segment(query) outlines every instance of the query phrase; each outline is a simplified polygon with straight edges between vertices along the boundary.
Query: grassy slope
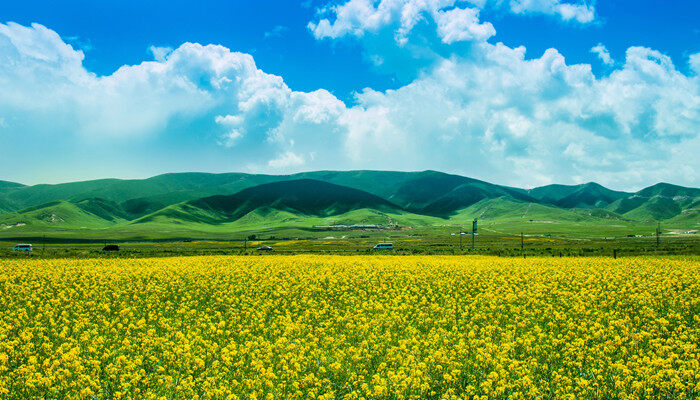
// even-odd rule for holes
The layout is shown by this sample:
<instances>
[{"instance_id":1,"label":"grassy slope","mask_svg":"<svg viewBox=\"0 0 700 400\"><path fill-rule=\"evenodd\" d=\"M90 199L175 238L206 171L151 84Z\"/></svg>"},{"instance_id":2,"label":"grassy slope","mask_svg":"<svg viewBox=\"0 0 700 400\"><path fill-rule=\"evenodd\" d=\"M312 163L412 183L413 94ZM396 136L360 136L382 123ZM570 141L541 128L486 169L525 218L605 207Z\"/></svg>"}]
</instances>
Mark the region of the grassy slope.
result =
<instances>
[{"instance_id":1,"label":"grassy slope","mask_svg":"<svg viewBox=\"0 0 700 400\"><path fill-rule=\"evenodd\" d=\"M296 215L319 216L329 216L366 208L384 211L400 212L398 207L379 197L362 191L338 185L309 179L302 179L292 181L276 182L245 189L235 194L226 196L220 195L203 198L171 206L137 220L138 223L146 223L162 216L192 222L203 222L211 224L235 221L256 210L269 209L284 211Z\"/></svg>"},{"instance_id":2,"label":"grassy slope","mask_svg":"<svg viewBox=\"0 0 700 400\"><path fill-rule=\"evenodd\" d=\"M57 200L78 201L89 198L99 198L117 203L123 203L134 200L139 198L141 204L133 204L132 208L136 209L140 206L143 210L151 211L155 208L147 203L154 202L161 207L183 201L190 200L214 194L231 194L245 188L277 179L271 176L242 174L235 173L225 174L191 173L181 173L179 174L167 174L141 180L129 180L109 179L50 185L39 185L23 187L6 193L5 197L18 208L24 208Z\"/></svg>"},{"instance_id":3,"label":"grassy slope","mask_svg":"<svg viewBox=\"0 0 700 400\"><path fill-rule=\"evenodd\" d=\"M669 219L681 214L682 210L678 203L670 198L660 197L654 197L647 200L639 206L630 211L626 212L624 216L629 219L643 221L656 221Z\"/></svg>"},{"instance_id":4,"label":"grassy slope","mask_svg":"<svg viewBox=\"0 0 700 400\"><path fill-rule=\"evenodd\" d=\"M7 213L0 216L0 225L5 234L14 234L18 232L30 232L36 230L56 229L60 230L103 229L127 221L118 214L114 214L105 209L102 204L90 201L83 202L76 204L64 201L55 201L39 206L30 207L17 212Z\"/></svg>"},{"instance_id":5,"label":"grassy slope","mask_svg":"<svg viewBox=\"0 0 700 400\"><path fill-rule=\"evenodd\" d=\"M126 210L136 216L141 216L172 204L208 196L233 194L243 189L270 182L309 178L358 189L376 195L400 206L414 211L448 213L457 209L445 210L445 204L450 202L460 208L469 204L459 203L459 198L467 191L465 185L472 185L477 192L493 197L509 194L517 198L524 196L524 191L500 186L469 178L432 171L414 172L368 171L317 171L284 176L243 174L237 173L218 174L192 173L166 174L142 180L124 180L112 179L52 185L40 185L24 187L7 194L8 203L19 209L56 200L76 201L88 198L100 198L118 203ZM468 200L471 204L483 197ZM437 199L441 199L439 204L430 206Z\"/></svg>"},{"instance_id":6,"label":"grassy slope","mask_svg":"<svg viewBox=\"0 0 700 400\"><path fill-rule=\"evenodd\" d=\"M501 229L518 230L525 224L546 233L556 226L557 230L583 234L587 231L600 231L599 227L608 226L610 232L637 231L650 225L651 219L666 218L663 225L670 228L689 229L697 227L700 216L697 197L700 190L665 184L659 184L643 190L636 196L615 200L604 209L594 208L584 199L599 190L603 196L616 192L594 185L553 185L528 191L500 186L468 178L431 171L417 172L355 171L319 171L286 176L231 174L167 174L143 180L106 180L25 187L18 184L0 185L0 210L16 209L16 201L31 203L55 197L64 197L76 204L64 201L0 215L0 225L14 227L0 230L0 234L6 236L21 232L30 233L81 230L76 235L85 235L84 229L97 229L100 235L105 233L125 237L135 233L145 238L178 235L184 237L213 232L224 233L240 230L308 229L313 225L335 223L385 223L389 217L403 225L418 226L469 224L474 217L479 217L483 224L497 224ZM289 190L272 194L267 200L238 205L224 213L206 207L184 210L181 203L220 193L236 193L243 189L270 182L287 181L295 178L313 178L366 191L407 209L403 211L385 204L360 202L334 208L331 204L319 212L303 208L310 203L308 199L291 208L287 206ZM569 201L577 206L570 210L532 202L547 196ZM149 223L134 224L129 221L151 213L152 219ZM16 227L16 223L26 223L24 227Z\"/></svg>"},{"instance_id":7,"label":"grassy slope","mask_svg":"<svg viewBox=\"0 0 700 400\"><path fill-rule=\"evenodd\" d=\"M550 185L529 190L528 192L531 196L548 203L564 208L597 208L604 207L620 199L630 197L630 193L611 190L593 182L579 185Z\"/></svg>"}]
</instances>

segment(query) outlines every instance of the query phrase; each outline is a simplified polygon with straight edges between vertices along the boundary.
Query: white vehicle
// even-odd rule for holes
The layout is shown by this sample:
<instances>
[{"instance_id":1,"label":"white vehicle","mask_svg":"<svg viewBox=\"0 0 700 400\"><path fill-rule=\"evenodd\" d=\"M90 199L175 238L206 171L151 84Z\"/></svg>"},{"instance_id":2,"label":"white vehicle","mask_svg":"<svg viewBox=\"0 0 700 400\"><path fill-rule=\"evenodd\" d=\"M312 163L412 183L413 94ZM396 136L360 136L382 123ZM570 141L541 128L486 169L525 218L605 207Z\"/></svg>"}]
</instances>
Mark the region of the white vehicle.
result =
<instances>
[{"instance_id":1,"label":"white vehicle","mask_svg":"<svg viewBox=\"0 0 700 400\"><path fill-rule=\"evenodd\" d=\"M375 250L393 250L393 243L379 243L372 248Z\"/></svg>"},{"instance_id":2,"label":"white vehicle","mask_svg":"<svg viewBox=\"0 0 700 400\"><path fill-rule=\"evenodd\" d=\"M31 252L32 250L32 245L30 244L18 244L13 247L13 251L24 251Z\"/></svg>"}]
</instances>

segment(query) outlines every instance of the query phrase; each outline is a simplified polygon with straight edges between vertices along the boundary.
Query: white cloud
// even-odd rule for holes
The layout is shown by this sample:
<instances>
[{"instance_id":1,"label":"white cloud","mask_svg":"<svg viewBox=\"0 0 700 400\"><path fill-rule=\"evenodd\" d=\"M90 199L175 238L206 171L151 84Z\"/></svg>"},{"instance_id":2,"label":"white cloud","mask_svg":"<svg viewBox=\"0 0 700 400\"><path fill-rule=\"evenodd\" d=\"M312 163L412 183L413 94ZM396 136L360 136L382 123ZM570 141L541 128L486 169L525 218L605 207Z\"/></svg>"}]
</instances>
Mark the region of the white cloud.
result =
<instances>
[{"instance_id":1,"label":"white cloud","mask_svg":"<svg viewBox=\"0 0 700 400\"><path fill-rule=\"evenodd\" d=\"M281 155L277 158L273 159L268 162L268 166L275 169L286 169L300 166L305 163L304 159L300 156L290 151L288 151Z\"/></svg>"},{"instance_id":2,"label":"white cloud","mask_svg":"<svg viewBox=\"0 0 700 400\"><path fill-rule=\"evenodd\" d=\"M581 1L576 3L565 3L560 0L510 0L510 8L512 12L519 14L541 14L557 16L564 21L573 21L584 24L592 22L595 18L595 10L594 6L585 1Z\"/></svg>"},{"instance_id":3,"label":"white cloud","mask_svg":"<svg viewBox=\"0 0 700 400\"><path fill-rule=\"evenodd\" d=\"M5 136L99 139L109 144L137 143L147 137L160 137L172 147L194 135L197 147L211 143L211 153L225 151L240 165L258 165L261 170L328 169L365 168L414 170L427 168L456 172L505 184L527 186L546 183L594 180L619 188L628 188L663 180L690 185L697 184L700 168L696 154L700 152L700 84L698 55L689 57L695 75L687 76L677 70L668 56L640 46L628 49L625 60L606 77L595 78L589 65L568 65L563 55L551 48L538 58L528 59L524 47L513 48L477 40L468 53L439 57L415 79L395 90L379 91L368 88L357 94L355 106L348 107L327 90L304 92L291 90L280 77L260 71L250 55L233 52L223 47L185 43L160 60L125 66L109 76L92 75L82 66L83 54L66 45L55 32L40 26L0 25L0 118L6 122ZM467 25L455 24L436 35L438 44ZM454 8L454 18L470 17L469 12ZM406 12L407 21L415 20L414 8ZM182 169L188 169L192 160L182 159ZM152 153L169 151L153 147Z\"/></svg>"},{"instance_id":4,"label":"white cloud","mask_svg":"<svg viewBox=\"0 0 700 400\"><path fill-rule=\"evenodd\" d=\"M349 35L359 37L363 36L367 32L374 33L388 26L393 26L395 30L395 40L400 44L405 44L410 33L416 25L426 17L438 22L440 35L447 44L459 40L484 40L493 35L495 31L490 23L480 24L478 20L478 10L469 8L461 9L446 9L454 6L457 0L350 0L345 3L327 8L326 13L330 14L335 19L324 18L316 22L311 22L307 25L317 39L330 38L337 38Z\"/></svg>"},{"instance_id":5,"label":"white cloud","mask_svg":"<svg viewBox=\"0 0 700 400\"><path fill-rule=\"evenodd\" d=\"M164 62L169 54L174 50L170 47L149 46L149 50L152 54L155 60L159 62Z\"/></svg>"},{"instance_id":6,"label":"white cloud","mask_svg":"<svg viewBox=\"0 0 700 400\"><path fill-rule=\"evenodd\" d=\"M689 56L689 63L691 70L693 70L696 74L700 74L700 53L696 53Z\"/></svg>"},{"instance_id":7,"label":"white cloud","mask_svg":"<svg viewBox=\"0 0 700 400\"><path fill-rule=\"evenodd\" d=\"M595 54L597 54L600 59L604 64L609 66L614 64L614 61L606 47L602 44L600 43L592 48L591 47L591 52Z\"/></svg>"},{"instance_id":8,"label":"white cloud","mask_svg":"<svg viewBox=\"0 0 700 400\"><path fill-rule=\"evenodd\" d=\"M438 34L444 43L452 43L457 41L480 40L485 40L496 34L494 27L489 23L480 23L478 17L479 12L475 9L467 8L462 9L458 8L454 8L446 11L437 11L435 15Z\"/></svg>"},{"instance_id":9,"label":"white cloud","mask_svg":"<svg viewBox=\"0 0 700 400\"><path fill-rule=\"evenodd\" d=\"M437 23L437 32L445 43L472 40L482 41L496 34L490 22L480 23L478 18L479 10L489 5L498 8L503 8L504 0L472 0L468 1L473 7L461 8L455 7L465 2L458 0L348 0L343 3L322 8L319 14L326 17L309 23L308 27L317 39L336 38L347 36L361 37L368 33L376 33L384 27L392 27L395 31L395 40L400 44L405 44L411 31L423 20L429 20ZM564 21L575 21L581 23L589 23L595 19L595 8L587 2L573 3L564 3L560 0L510 0L507 7L510 12L518 14L541 14L555 16Z\"/></svg>"},{"instance_id":10,"label":"white cloud","mask_svg":"<svg viewBox=\"0 0 700 400\"><path fill-rule=\"evenodd\" d=\"M349 129L346 144L347 153L363 163L390 156L397 168L417 168L456 169L469 175L488 176L498 171L499 181L521 186L555 182L570 182L573 175L614 185L638 185L643 181L668 180L696 184L699 165L691 154L699 151L697 128L700 124L700 86L697 78L685 76L676 70L668 58L653 50L638 47L628 49L626 64L606 78L596 79L588 65L567 65L562 55L550 48L540 59L524 59L524 49L511 49L503 45L481 44L474 58L445 59L429 73L400 89L381 92L366 90L358 96L358 103L340 122Z\"/></svg>"}]
</instances>

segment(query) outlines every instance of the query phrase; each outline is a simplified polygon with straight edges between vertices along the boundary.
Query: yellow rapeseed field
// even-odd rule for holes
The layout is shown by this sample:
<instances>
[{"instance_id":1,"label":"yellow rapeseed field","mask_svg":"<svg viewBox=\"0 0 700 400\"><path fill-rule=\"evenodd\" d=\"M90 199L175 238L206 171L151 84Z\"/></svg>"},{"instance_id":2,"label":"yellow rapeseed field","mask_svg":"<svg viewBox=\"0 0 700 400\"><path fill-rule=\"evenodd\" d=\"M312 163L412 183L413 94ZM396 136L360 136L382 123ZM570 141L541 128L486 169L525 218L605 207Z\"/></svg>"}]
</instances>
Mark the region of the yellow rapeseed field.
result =
<instances>
[{"instance_id":1,"label":"yellow rapeseed field","mask_svg":"<svg viewBox=\"0 0 700 400\"><path fill-rule=\"evenodd\" d=\"M254 256L181 257L183 258L0 261L0 399L467 399L675 399L700 398L700 264L697 258L576 258L509 259L488 257L420 256Z\"/></svg>"}]
</instances>

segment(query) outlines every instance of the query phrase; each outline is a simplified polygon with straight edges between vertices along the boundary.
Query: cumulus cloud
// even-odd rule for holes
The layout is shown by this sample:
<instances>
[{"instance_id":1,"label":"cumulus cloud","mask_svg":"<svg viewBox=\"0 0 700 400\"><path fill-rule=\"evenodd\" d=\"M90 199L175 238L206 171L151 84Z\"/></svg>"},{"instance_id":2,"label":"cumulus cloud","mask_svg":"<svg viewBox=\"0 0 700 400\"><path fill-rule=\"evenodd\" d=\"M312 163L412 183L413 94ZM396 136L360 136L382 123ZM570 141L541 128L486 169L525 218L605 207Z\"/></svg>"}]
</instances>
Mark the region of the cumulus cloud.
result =
<instances>
[{"instance_id":1,"label":"cumulus cloud","mask_svg":"<svg viewBox=\"0 0 700 400\"><path fill-rule=\"evenodd\" d=\"M288 151L281 155L277 158L273 159L268 162L268 166L269 166L275 169L287 169L291 167L297 167L302 165L305 163L302 157L290 151Z\"/></svg>"},{"instance_id":2,"label":"cumulus cloud","mask_svg":"<svg viewBox=\"0 0 700 400\"><path fill-rule=\"evenodd\" d=\"M598 55L599 58L604 64L609 66L614 64L614 61L606 47L602 44L600 43L592 48L591 47L591 52Z\"/></svg>"},{"instance_id":3,"label":"cumulus cloud","mask_svg":"<svg viewBox=\"0 0 700 400\"><path fill-rule=\"evenodd\" d=\"M152 46L151 47L150 45L149 50L152 54L155 60L161 62L165 61L166 57L174 50L170 47Z\"/></svg>"},{"instance_id":4,"label":"cumulus cloud","mask_svg":"<svg viewBox=\"0 0 700 400\"><path fill-rule=\"evenodd\" d=\"M479 23L478 10L470 8L455 8L445 11L437 11L435 14L438 34L444 43L452 43L458 41L480 40L479 41L485 40L496 34L494 27L489 23Z\"/></svg>"},{"instance_id":5,"label":"cumulus cloud","mask_svg":"<svg viewBox=\"0 0 700 400\"><path fill-rule=\"evenodd\" d=\"M56 33L42 26L0 25L0 117L3 135L99 138L114 143L132 142L147 137L178 138L194 134L198 146L211 142L211 152L226 151L242 165L257 165L258 170L338 169L357 168L417 170L434 169L455 172L510 185L529 186L554 182L567 183L594 180L619 188L631 188L661 180L697 185L700 117L700 64L697 54L689 57L693 75L682 74L665 54L638 46L627 50L625 61L601 79L592 74L590 65L570 65L555 48L535 58L526 58L526 48L476 41L466 55L457 52L437 59L414 80L394 90L379 91L368 88L356 94L354 105L348 106L324 88L313 92L293 91L281 78L258 69L251 55L233 52L221 46L185 43L160 59L122 68L107 76L96 76L82 66L83 54L62 41ZM474 14L459 8L437 9L449 20L442 33L434 32L439 43L459 39ZM415 21L415 9L400 18ZM182 160L184 170L190 161Z\"/></svg>"},{"instance_id":6,"label":"cumulus cloud","mask_svg":"<svg viewBox=\"0 0 700 400\"><path fill-rule=\"evenodd\" d=\"M471 175L485 176L496 170L500 171L502 181L523 185L596 179L608 183L632 185L645 179L663 180L673 175L678 182L696 182L698 164L690 154L700 151L696 129L700 124L700 89L697 77L687 77L676 70L668 57L647 48L633 47L628 50L625 65L607 77L597 79L591 72L589 65L567 65L563 56L552 48L538 58L526 60L525 49L485 43L479 46L476 58L446 58L428 74L399 89L382 92L366 90L358 96L358 103L342 121L349 131L346 143L348 153L363 163L387 153L404 162L399 166L430 165L439 169L457 168Z\"/></svg>"},{"instance_id":7,"label":"cumulus cloud","mask_svg":"<svg viewBox=\"0 0 700 400\"><path fill-rule=\"evenodd\" d=\"M326 17L309 23L308 27L317 39L329 38L333 39L345 36L361 37L368 33L374 33L387 26L393 27L395 31L395 40L401 44L405 44L411 31L422 21L429 20L437 23L437 32L445 43L451 43L455 41L485 40L496 34L492 24L479 22L479 10L487 6L492 6L499 9L504 7L503 0L470 0L471 7L459 8L465 1L453 0L349 0L343 3L322 8L319 14ZM505 7L511 12L517 14L541 14L555 16L564 21L573 21L581 23L589 23L595 19L595 7L587 2L574 3L557 0L510 0Z\"/></svg>"},{"instance_id":8,"label":"cumulus cloud","mask_svg":"<svg viewBox=\"0 0 700 400\"><path fill-rule=\"evenodd\" d=\"M216 132L217 142L230 147L246 141L277 143L277 147L288 147L296 128L308 130L326 123L345 105L325 90L308 93L292 91L279 76L267 74L257 68L251 55L231 51L221 46L186 43L175 49L151 47L155 60L120 68L111 75L98 76L87 71L82 65L83 53L66 44L55 32L39 24L28 27L10 23L0 27L0 117L19 128L30 124L35 131L80 135L87 140L110 138L132 138L165 134L173 123L186 124L192 121L209 120L208 126Z\"/></svg>"},{"instance_id":9,"label":"cumulus cloud","mask_svg":"<svg viewBox=\"0 0 700 400\"><path fill-rule=\"evenodd\" d=\"M564 21L573 21L584 24L592 22L595 18L595 9L593 5L583 1L574 3L570 2L563 2L560 0L511 0L509 4L512 12L519 14L540 14L557 16Z\"/></svg>"},{"instance_id":10,"label":"cumulus cloud","mask_svg":"<svg viewBox=\"0 0 700 400\"><path fill-rule=\"evenodd\" d=\"M324 10L327 14L331 14L331 18L324 18L316 22L309 22L308 27L317 39L351 36L362 37L366 32L375 33L381 29L390 26L395 27L395 40L402 45L407 42L408 36L417 24L426 18L438 23L438 34L447 44L459 40L484 40L494 35L495 31L491 23L480 23L478 17L478 9L472 8L453 8L458 0L383 0L379 1L369 0L350 0L344 4L328 7Z\"/></svg>"}]
</instances>

